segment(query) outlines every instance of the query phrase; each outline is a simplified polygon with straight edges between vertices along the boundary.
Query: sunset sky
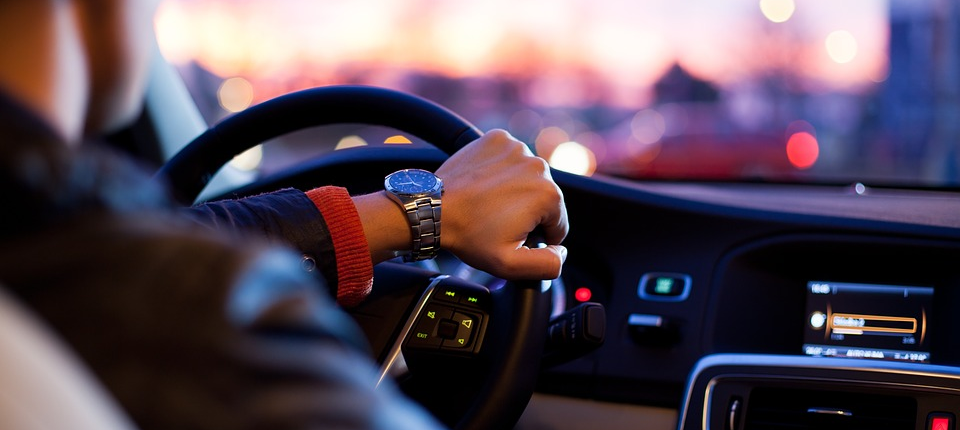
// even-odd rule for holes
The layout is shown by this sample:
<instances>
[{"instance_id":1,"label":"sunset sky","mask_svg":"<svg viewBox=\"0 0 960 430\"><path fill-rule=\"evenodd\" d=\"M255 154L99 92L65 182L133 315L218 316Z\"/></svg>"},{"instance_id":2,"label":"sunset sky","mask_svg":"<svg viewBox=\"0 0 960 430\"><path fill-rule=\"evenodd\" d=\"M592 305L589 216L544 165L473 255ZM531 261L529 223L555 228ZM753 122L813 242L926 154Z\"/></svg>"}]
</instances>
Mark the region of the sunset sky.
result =
<instances>
[{"instance_id":1,"label":"sunset sky","mask_svg":"<svg viewBox=\"0 0 960 430\"><path fill-rule=\"evenodd\" d=\"M223 78L240 76L254 82L304 79L332 83L344 67L381 71L387 81L392 73L414 70L456 77L497 75L544 80L559 89L570 77L586 73L600 77L615 89L647 88L671 65L678 62L696 76L726 86L771 70L787 70L812 86L857 92L859 88L886 78L889 3L875 0L765 0L764 11L757 0L488 0L480 1L438 0L164 0L155 22L162 51L174 64L194 61ZM787 20L778 24L764 15L771 10L792 11ZM259 93L258 100L276 95Z\"/></svg>"}]
</instances>

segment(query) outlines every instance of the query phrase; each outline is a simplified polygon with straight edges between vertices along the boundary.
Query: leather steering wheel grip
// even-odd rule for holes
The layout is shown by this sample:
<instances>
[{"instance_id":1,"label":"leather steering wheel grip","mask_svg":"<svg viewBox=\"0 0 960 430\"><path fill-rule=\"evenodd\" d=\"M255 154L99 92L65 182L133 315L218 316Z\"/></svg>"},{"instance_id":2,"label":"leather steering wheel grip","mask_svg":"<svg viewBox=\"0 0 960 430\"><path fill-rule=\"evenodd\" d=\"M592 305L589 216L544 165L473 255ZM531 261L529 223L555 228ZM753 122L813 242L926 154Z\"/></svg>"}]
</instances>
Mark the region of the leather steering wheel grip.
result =
<instances>
[{"instance_id":1,"label":"leather steering wheel grip","mask_svg":"<svg viewBox=\"0 0 960 430\"><path fill-rule=\"evenodd\" d=\"M481 132L466 120L444 107L422 98L393 90L363 86L331 86L303 90L278 97L253 106L221 121L196 138L163 166L156 175L157 180L166 181L178 202L186 205L191 204L217 171L235 156L256 145L291 132L311 127L335 124L352 123L387 126L410 133L432 144L449 155L481 136Z\"/></svg>"}]
</instances>

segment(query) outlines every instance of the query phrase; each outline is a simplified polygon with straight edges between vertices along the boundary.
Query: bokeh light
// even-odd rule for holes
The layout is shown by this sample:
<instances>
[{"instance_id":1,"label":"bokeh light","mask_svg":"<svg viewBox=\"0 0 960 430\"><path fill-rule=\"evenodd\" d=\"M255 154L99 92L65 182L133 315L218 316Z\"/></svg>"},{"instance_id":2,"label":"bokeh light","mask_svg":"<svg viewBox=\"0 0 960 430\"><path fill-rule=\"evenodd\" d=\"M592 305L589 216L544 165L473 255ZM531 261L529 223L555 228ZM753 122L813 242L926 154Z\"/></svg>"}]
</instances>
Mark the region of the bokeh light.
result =
<instances>
[{"instance_id":1,"label":"bokeh light","mask_svg":"<svg viewBox=\"0 0 960 430\"><path fill-rule=\"evenodd\" d=\"M815 164L819 156L819 145L817 139L809 132L803 131L792 134L787 141L786 151L788 159L793 166L802 170L808 169Z\"/></svg>"},{"instance_id":2,"label":"bokeh light","mask_svg":"<svg viewBox=\"0 0 960 430\"><path fill-rule=\"evenodd\" d=\"M542 119L541 115L534 111L529 109L524 109L516 112L512 115L508 123L509 132L516 137L524 139L533 137L541 127L542 123Z\"/></svg>"},{"instance_id":3,"label":"bokeh light","mask_svg":"<svg viewBox=\"0 0 960 430\"><path fill-rule=\"evenodd\" d=\"M782 23L788 21L794 14L796 6L793 0L761 0L759 4L761 11L765 18L775 23Z\"/></svg>"},{"instance_id":4,"label":"bokeh light","mask_svg":"<svg viewBox=\"0 0 960 430\"><path fill-rule=\"evenodd\" d=\"M653 109L645 109L635 114L631 122L631 129L633 137L641 144L650 144L658 142L663 136L666 130L666 124L663 115Z\"/></svg>"},{"instance_id":5,"label":"bokeh light","mask_svg":"<svg viewBox=\"0 0 960 430\"><path fill-rule=\"evenodd\" d=\"M549 164L556 169L570 173L583 176L590 176L596 171L596 160L595 156L591 150L578 142L568 141L557 146L549 157Z\"/></svg>"},{"instance_id":6,"label":"bokeh light","mask_svg":"<svg viewBox=\"0 0 960 430\"><path fill-rule=\"evenodd\" d=\"M160 3L155 16L154 24L157 41L162 54L168 62L180 65L188 63L194 54L191 49L192 33L184 28L187 15L181 2L165 1Z\"/></svg>"},{"instance_id":7,"label":"bokeh light","mask_svg":"<svg viewBox=\"0 0 960 430\"><path fill-rule=\"evenodd\" d=\"M410 139L405 136L401 135L395 135L389 137L385 139L384 144L395 145L411 144L413 143Z\"/></svg>"},{"instance_id":8,"label":"bokeh light","mask_svg":"<svg viewBox=\"0 0 960 430\"><path fill-rule=\"evenodd\" d=\"M335 147L335 150L339 150L358 147L367 146L368 144L362 137L355 135L350 135L344 137L340 139Z\"/></svg>"},{"instance_id":9,"label":"bokeh light","mask_svg":"<svg viewBox=\"0 0 960 430\"><path fill-rule=\"evenodd\" d=\"M543 129L539 132L534 142L536 152L539 156L549 160L552 153L560 144L571 140L569 134L560 127L551 126Z\"/></svg>"},{"instance_id":10,"label":"bokeh light","mask_svg":"<svg viewBox=\"0 0 960 430\"><path fill-rule=\"evenodd\" d=\"M217 94L219 103L221 107L229 112L234 113L242 111L249 107L252 103L254 98L254 89L251 83L247 80L241 77L234 77L223 82L219 88Z\"/></svg>"},{"instance_id":11,"label":"bokeh light","mask_svg":"<svg viewBox=\"0 0 960 430\"><path fill-rule=\"evenodd\" d=\"M794 0L755 0L751 2L707 2L694 6L661 0L638 2L604 2L573 0L563 2L495 0L469 3L421 0L412 4L387 0L333 0L322 2L303 0L163 0L155 18L158 43L167 60L184 67L196 65L220 77L243 76L255 83L258 101L304 87L341 82L358 70L375 71L363 77L364 83L389 86L407 69L445 77L506 76L525 80L524 101L549 106L585 106L604 96L604 102L635 109L647 102L642 94L675 63L710 81L724 83L750 77L778 64L745 61L744 54L764 36L759 27L747 24L759 19L777 22L796 21L798 6L806 16L837 17L818 22L802 22L793 29L799 37L786 43L785 50L800 51L821 43L825 26L843 25L859 37L860 55L868 60L855 66L866 69L877 63L873 47L886 45L886 2L855 0L840 5L824 1L799 3ZM815 58L798 57L800 69L815 70ZM850 83L844 78L825 74L819 77L845 86Z\"/></svg>"},{"instance_id":12,"label":"bokeh light","mask_svg":"<svg viewBox=\"0 0 960 430\"><path fill-rule=\"evenodd\" d=\"M262 145L257 145L234 157L229 164L234 168L245 171L252 171L257 169L263 161L263 150Z\"/></svg>"},{"instance_id":13,"label":"bokeh light","mask_svg":"<svg viewBox=\"0 0 960 430\"><path fill-rule=\"evenodd\" d=\"M857 40L850 32L843 30L838 30L830 33L825 40L825 46L828 54L833 61L840 64L845 64L850 62L857 56L859 48Z\"/></svg>"}]
</instances>

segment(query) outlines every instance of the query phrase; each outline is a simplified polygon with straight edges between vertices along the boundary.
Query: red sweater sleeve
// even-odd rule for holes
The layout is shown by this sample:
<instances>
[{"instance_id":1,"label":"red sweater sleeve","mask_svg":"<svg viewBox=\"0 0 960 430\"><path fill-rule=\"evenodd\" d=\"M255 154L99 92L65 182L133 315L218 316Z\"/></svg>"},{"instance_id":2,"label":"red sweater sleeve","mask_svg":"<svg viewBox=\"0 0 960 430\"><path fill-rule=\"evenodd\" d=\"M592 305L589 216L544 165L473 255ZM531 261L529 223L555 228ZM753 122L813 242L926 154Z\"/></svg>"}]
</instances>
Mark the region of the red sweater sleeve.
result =
<instances>
[{"instance_id":1,"label":"red sweater sleeve","mask_svg":"<svg viewBox=\"0 0 960 430\"><path fill-rule=\"evenodd\" d=\"M349 194L345 188L329 186L310 190L306 194L319 210L327 225L334 246L338 279L337 284L337 300L340 305L347 307L355 306L364 300L372 289L373 275L373 267L368 244L366 240L357 210Z\"/></svg>"}]
</instances>

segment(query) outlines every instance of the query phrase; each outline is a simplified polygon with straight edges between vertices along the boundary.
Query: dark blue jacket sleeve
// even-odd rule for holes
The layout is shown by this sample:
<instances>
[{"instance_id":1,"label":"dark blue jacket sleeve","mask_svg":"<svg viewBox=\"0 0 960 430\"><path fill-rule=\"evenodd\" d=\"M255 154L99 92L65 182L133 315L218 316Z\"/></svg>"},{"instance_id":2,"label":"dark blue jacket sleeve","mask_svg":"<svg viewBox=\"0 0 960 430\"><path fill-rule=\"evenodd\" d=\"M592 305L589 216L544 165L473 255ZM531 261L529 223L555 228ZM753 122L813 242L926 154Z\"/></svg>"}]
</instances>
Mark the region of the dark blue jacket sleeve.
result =
<instances>
[{"instance_id":1,"label":"dark blue jacket sleeve","mask_svg":"<svg viewBox=\"0 0 960 430\"><path fill-rule=\"evenodd\" d=\"M328 227L316 205L301 191L293 189L282 190L237 200L226 200L207 203L183 209L186 217L200 224L220 231L242 235L253 235L275 243L281 243L302 253L306 267L314 264L335 295L337 284L337 271L335 251Z\"/></svg>"}]
</instances>

